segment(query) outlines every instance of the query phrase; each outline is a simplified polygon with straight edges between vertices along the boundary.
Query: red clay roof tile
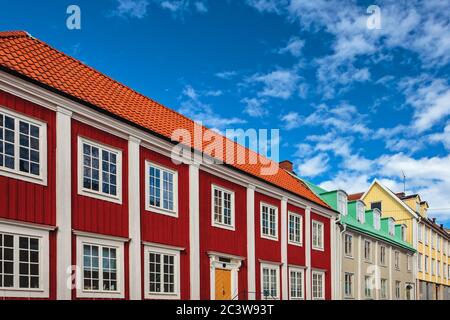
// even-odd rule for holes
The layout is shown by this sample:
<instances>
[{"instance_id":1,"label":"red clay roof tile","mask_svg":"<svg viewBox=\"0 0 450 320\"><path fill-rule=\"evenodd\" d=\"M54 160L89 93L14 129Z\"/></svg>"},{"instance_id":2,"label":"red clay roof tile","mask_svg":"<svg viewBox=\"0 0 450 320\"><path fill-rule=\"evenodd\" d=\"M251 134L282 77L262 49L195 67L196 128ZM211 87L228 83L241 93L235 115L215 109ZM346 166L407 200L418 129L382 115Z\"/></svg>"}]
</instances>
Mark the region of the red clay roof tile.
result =
<instances>
[{"instance_id":1,"label":"red clay roof tile","mask_svg":"<svg viewBox=\"0 0 450 320\"><path fill-rule=\"evenodd\" d=\"M174 130L182 128L187 130L192 134L194 130L194 121L172 110L112 79L96 70L34 38L24 31L7 31L0 33L0 65L4 68L11 70L40 83L53 88L62 93L81 100L86 103L92 105L130 122L170 139ZM231 164L235 168L318 204L329 209L329 206L318 197L306 186L298 181L285 171L277 168L276 173L272 175L261 175L262 163L249 164L247 160L245 164ZM236 160L238 155L244 155L246 159L257 154L237 143L232 142ZM204 141L202 146L189 145L209 155L218 157L223 160L221 156L211 154L206 148L211 141ZM212 133L215 138L224 138L219 133ZM201 131L205 132L208 128L202 127Z\"/></svg>"}]
</instances>

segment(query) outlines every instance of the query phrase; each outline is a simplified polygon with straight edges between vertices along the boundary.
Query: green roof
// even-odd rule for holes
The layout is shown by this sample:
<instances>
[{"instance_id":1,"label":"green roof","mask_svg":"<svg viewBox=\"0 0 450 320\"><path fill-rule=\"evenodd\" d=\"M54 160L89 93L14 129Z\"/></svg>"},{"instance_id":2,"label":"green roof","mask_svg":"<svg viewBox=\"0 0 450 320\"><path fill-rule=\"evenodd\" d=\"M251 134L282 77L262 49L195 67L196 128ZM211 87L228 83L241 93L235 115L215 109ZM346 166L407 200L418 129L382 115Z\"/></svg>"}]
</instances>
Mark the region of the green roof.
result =
<instances>
[{"instance_id":1,"label":"green roof","mask_svg":"<svg viewBox=\"0 0 450 320\"><path fill-rule=\"evenodd\" d=\"M388 218L383 216L381 212L380 227L378 231L374 225L374 210L365 210L364 224L358 221L356 214L357 210L356 209L358 201L349 201L348 206L347 215L341 215L341 223L347 226L348 229L351 229L389 243L407 250L415 251L411 244L403 240L399 231L400 225L395 226L396 231L394 236L389 235ZM301 180L317 195L334 209L338 211L337 198L338 190L328 191L303 179Z\"/></svg>"}]
</instances>

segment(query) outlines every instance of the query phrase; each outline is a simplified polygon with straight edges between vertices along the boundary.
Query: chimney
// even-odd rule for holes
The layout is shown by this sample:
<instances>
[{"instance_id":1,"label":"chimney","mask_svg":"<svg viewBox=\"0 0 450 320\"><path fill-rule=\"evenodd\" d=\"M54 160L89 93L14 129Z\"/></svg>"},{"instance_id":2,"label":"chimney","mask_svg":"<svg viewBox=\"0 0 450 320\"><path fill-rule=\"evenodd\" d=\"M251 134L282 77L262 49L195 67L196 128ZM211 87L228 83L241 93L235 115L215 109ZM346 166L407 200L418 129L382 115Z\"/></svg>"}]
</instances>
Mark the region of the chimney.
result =
<instances>
[{"instance_id":1,"label":"chimney","mask_svg":"<svg viewBox=\"0 0 450 320\"><path fill-rule=\"evenodd\" d=\"M293 173L293 164L292 162L288 160L284 160L279 163L279 167L280 167L285 170L291 173Z\"/></svg>"},{"instance_id":2,"label":"chimney","mask_svg":"<svg viewBox=\"0 0 450 320\"><path fill-rule=\"evenodd\" d=\"M443 224L440 224L440 228L443 229L444 228Z\"/></svg>"},{"instance_id":3,"label":"chimney","mask_svg":"<svg viewBox=\"0 0 450 320\"><path fill-rule=\"evenodd\" d=\"M432 222L435 223L436 223L436 218L432 218Z\"/></svg>"}]
</instances>

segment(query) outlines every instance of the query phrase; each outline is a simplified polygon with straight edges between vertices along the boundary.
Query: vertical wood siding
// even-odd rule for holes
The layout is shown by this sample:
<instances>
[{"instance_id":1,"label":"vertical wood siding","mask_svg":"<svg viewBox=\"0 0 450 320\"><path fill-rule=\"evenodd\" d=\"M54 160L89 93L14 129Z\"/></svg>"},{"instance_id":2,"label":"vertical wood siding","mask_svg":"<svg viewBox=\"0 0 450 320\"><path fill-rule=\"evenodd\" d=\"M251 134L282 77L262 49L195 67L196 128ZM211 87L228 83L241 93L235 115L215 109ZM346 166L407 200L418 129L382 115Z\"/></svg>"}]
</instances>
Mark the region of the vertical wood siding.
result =
<instances>
[{"instance_id":1,"label":"vertical wood siding","mask_svg":"<svg viewBox=\"0 0 450 320\"><path fill-rule=\"evenodd\" d=\"M141 227L142 241L159 243L184 248L186 249L180 253L180 281L181 299L189 299L189 237L189 169L187 165L177 165L173 163L171 159L143 147L140 147L140 185ZM145 162L148 161L178 172L178 217L173 217L145 210ZM144 285L143 280L142 276L142 285Z\"/></svg>"},{"instance_id":2,"label":"vertical wood siding","mask_svg":"<svg viewBox=\"0 0 450 320\"><path fill-rule=\"evenodd\" d=\"M210 299L210 261L207 252L212 251L244 257L247 255L247 245L246 232L247 234L246 211L247 204L246 197L246 188L222 179L203 171L200 171L200 246L201 268L201 299ZM234 192L235 224L235 230L233 231L212 226L212 184ZM244 260L240 269L238 277L238 290L240 299L247 299L247 271L246 260Z\"/></svg>"}]
</instances>

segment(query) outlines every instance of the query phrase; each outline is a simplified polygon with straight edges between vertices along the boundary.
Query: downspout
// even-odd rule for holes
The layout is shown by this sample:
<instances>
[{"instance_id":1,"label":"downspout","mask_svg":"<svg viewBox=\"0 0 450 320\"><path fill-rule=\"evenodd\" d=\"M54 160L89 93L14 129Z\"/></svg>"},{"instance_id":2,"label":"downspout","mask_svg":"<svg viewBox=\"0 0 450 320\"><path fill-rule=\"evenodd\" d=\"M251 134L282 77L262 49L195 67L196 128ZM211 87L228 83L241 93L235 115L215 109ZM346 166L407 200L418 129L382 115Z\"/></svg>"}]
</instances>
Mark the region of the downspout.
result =
<instances>
[{"instance_id":1,"label":"downspout","mask_svg":"<svg viewBox=\"0 0 450 320\"><path fill-rule=\"evenodd\" d=\"M337 273L336 278L338 282L337 285L337 296L339 300L343 300L342 293L342 237L346 230L346 224L341 223L342 219L342 215L340 213L338 217L338 218L335 222L337 226L341 229L339 234L339 238L337 242L338 244L336 249L337 249L336 255L337 255L335 260L337 265L336 266Z\"/></svg>"}]
</instances>

